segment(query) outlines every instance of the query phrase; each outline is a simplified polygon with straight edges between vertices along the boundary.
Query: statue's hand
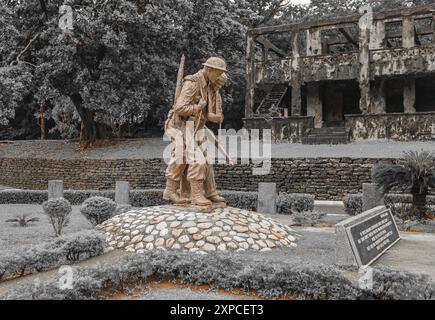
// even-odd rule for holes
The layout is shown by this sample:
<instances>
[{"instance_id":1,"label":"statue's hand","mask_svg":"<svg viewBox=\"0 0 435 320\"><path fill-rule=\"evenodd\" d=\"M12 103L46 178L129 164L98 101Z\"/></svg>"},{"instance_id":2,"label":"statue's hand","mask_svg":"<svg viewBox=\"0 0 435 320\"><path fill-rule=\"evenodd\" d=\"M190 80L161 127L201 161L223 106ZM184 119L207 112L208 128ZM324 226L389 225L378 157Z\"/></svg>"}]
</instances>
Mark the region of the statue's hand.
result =
<instances>
[{"instance_id":1,"label":"statue's hand","mask_svg":"<svg viewBox=\"0 0 435 320\"><path fill-rule=\"evenodd\" d=\"M198 104L194 106L194 113L196 114L200 112L207 106L207 102L203 99L201 97L201 99Z\"/></svg>"},{"instance_id":2,"label":"statue's hand","mask_svg":"<svg viewBox=\"0 0 435 320\"><path fill-rule=\"evenodd\" d=\"M223 114L208 113L207 116L207 117L210 122L217 123L219 124L223 122L224 118Z\"/></svg>"}]
</instances>

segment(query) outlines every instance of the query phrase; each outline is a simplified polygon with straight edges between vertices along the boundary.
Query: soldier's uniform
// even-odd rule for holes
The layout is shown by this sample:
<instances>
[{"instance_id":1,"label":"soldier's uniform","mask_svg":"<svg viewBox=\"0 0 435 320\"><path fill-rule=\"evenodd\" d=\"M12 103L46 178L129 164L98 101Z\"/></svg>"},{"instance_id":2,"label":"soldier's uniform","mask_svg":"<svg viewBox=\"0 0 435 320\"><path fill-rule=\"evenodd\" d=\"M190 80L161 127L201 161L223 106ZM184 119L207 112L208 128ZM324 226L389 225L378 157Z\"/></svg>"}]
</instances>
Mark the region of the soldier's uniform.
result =
<instances>
[{"instance_id":1,"label":"soldier's uniform","mask_svg":"<svg viewBox=\"0 0 435 320\"><path fill-rule=\"evenodd\" d=\"M204 181L208 181L207 185L210 192L207 192L211 199L218 199L219 197L216 192L212 167L206 153L207 143L206 137L201 137L196 133L201 132L208 119L208 111L206 106L216 108L217 100L218 91L213 89L212 84L207 81L204 75L204 71L201 70L195 74L184 78L181 91L175 103L168 116L165 126L165 131L175 145L166 171L166 188L163 197L168 200L178 203L186 203L187 199L179 198L176 194L182 180L184 173L190 185L192 200L193 204L204 205L212 204L210 200L204 197L203 193L204 189ZM224 61L218 58L211 58L203 65L226 72L226 66ZM183 144L180 148L182 151L182 158L178 153L175 144L181 140ZM190 154L192 150L195 154Z\"/></svg>"},{"instance_id":2,"label":"soldier's uniform","mask_svg":"<svg viewBox=\"0 0 435 320\"><path fill-rule=\"evenodd\" d=\"M209 94L211 90L203 75L202 70L193 75L185 77L180 95L175 104L168 117L166 132L172 139L174 134L186 134L186 125L188 121L192 121L194 126L195 131L202 129L207 121L207 112L205 109L199 110L195 106L199 104L200 100L208 101ZM197 181L205 179L205 175L207 163L201 163L198 161L187 163L185 152L182 164L173 152L166 171L166 178L179 182L183 173L187 165L187 179L190 181L195 180ZM195 148L199 148L198 143L202 141L195 141ZM175 131L170 129L175 129Z\"/></svg>"}]
</instances>

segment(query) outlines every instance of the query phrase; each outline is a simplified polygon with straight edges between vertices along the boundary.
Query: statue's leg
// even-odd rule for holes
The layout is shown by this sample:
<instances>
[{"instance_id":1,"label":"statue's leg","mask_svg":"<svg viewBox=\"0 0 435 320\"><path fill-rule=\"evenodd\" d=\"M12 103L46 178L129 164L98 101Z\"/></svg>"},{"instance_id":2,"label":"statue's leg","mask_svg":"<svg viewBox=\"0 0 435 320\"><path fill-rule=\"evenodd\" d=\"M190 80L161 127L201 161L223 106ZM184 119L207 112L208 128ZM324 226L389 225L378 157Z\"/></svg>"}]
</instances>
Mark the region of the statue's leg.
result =
<instances>
[{"instance_id":1,"label":"statue's leg","mask_svg":"<svg viewBox=\"0 0 435 320\"><path fill-rule=\"evenodd\" d=\"M206 198L215 203L226 203L226 200L222 197L218 195L216 185L214 171L213 165L209 164L207 167L207 172L205 181L204 186L205 184L205 190Z\"/></svg>"},{"instance_id":2,"label":"statue's leg","mask_svg":"<svg viewBox=\"0 0 435 320\"><path fill-rule=\"evenodd\" d=\"M180 186L180 194L181 198L186 199L187 199L188 202L190 202L190 184L188 180L187 179L187 166L182 175Z\"/></svg>"},{"instance_id":3,"label":"statue's leg","mask_svg":"<svg viewBox=\"0 0 435 320\"><path fill-rule=\"evenodd\" d=\"M192 204L200 206L209 206L213 203L204 196L204 182L206 175L207 163L201 150L197 142L195 141L195 155L194 160L188 163L187 174L187 180L189 181L191 189L191 200Z\"/></svg>"},{"instance_id":4,"label":"statue's leg","mask_svg":"<svg viewBox=\"0 0 435 320\"><path fill-rule=\"evenodd\" d=\"M186 164L183 158L183 149L178 149L176 147L176 139L178 142L179 138L174 132L171 136L171 140L173 141L173 148L170 160L166 169L165 175L166 179L166 187L163 194L163 199L179 204L184 204L187 202L186 199L181 199L177 193L182 176L182 175L186 168ZM181 136L181 143L183 142L183 137ZM183 147L182 143L180 148L184 148Z\"/></svg>"}]
</instances>

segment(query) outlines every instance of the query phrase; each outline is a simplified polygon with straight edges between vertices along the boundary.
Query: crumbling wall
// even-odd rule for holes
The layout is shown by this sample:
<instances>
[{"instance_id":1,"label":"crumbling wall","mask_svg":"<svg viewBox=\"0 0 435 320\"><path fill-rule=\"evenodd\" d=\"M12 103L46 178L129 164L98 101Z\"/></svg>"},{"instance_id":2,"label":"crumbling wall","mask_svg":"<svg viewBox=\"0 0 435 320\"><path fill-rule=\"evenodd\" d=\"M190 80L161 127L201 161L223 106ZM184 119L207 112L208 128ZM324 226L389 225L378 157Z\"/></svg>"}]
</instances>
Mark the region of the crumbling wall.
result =
<instances>
[{"instance_id":1,"label":"crumbling wall","mask_svg":"<svg viewBox=\"0 0 435 320\"><path fill-rule=\"evenodd\" d=\"M346 115L346 128L350 130L352 140L377 139L389 139L399 141L424 141L431 140L431 129L433 124L435 124L435 112L423 112L425 113L401 114L403 113L385 114L357 115Z\"/></svg>"},{"instance_id":2,"label":"crumbling wall","mask_svg":"<svg viewBox=\"0 0 435 320\"><path fill-rule=\"evenodd\" d=\"M271 60L263 62L255 62L255 81L257 84L263 82L270 82L277 83L290 82L292 77L291 73L292 59L285 59L281 60Z\"/></svg>"},{"instance_id":3,"label":"crumbling wall","mask_svg":"<svg viewBox=\"0 0 435 320\"><path fill-rule=\"evenodd\" d=\"M344 53L346 54L334 55L312 56L302 58L301 73L302 80L305 82L309 82L327 80L339 80L358 79L359 73L358 53Z\"/></svg>"},{"instance_id":4,"label":"crumbling wall","mask_svg":"<svg viewBox=\"0 0 435 320\"><path fill-rule=\"evenodd\" d=\"M314 126L314 118L309 116L307 117L300 117L278 118L274 118L268 121L263 118L254 118L244 119L244 128L249 129L272 129L272 142L283 142L300 143L302 142L302 138L308 129L312 129Z\"/></svg>"},{"instance_id":5,"label":"crumbling wall","mask_svg":"<svg viewBox=\"0 0 435 320\"><path fill-rule=\"evenodd\" d=\"M371 76L373 80L376 77L380 77L404 75L415 75L424 73L435 72L435 47L431 46L426 46L424 47L416 47L408 49L401 49L376 51L371 53Z\"/></svg>"}]
</instances>

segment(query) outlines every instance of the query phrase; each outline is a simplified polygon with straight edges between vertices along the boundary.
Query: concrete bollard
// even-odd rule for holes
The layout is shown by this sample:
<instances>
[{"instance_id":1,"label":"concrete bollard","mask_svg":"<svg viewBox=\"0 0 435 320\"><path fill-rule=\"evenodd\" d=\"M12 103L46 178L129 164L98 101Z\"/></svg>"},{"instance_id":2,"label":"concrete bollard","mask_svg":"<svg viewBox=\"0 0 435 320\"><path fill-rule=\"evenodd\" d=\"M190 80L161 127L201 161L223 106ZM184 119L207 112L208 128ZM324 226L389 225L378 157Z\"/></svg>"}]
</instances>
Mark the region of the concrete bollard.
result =
<instances>
[{"instance_id":1,"label":"concrete bollard","mask_svg":"<svg viewBox=\"0 0 435 320\"><path fill-rule=\"evenodd\" d=\"M259 183L258 188L258 197L257 212L261 213L276 214L276 183Z\"/></svg>"},{"instance_id":2,"label":"concrete bollard","mask_svg":"<svg viewBox=\"0 0 435 320\"><path fill-rule=\"evenodd\" d=\"M129 182L125 181L116 181L115 198L115 202L119 205L130 205L129 193L130 191Z\"/></svg>"},{"instance_id":3,"label":"concrete bollard","mask_svg":"<svg viewBox=\"0 0 435 320\"><path fill-rule=\"evenodd\" d=\"M64 196L63 180L49 180L48 183L48 199L63 198Z\"/></svg>"},{"instance_id":4,"label":"concrete bollard","mask_svg":"<svg viewBox=\"0 0 435 320\"><path fill-rule=\"evenodd\" d=\"M362 207L363 212L367 211L376 207L385 205L384 204L384 197L382 193L379 189L377 185L372 183L363 183L363 209Z\"/></svg>"}]
</instances>

